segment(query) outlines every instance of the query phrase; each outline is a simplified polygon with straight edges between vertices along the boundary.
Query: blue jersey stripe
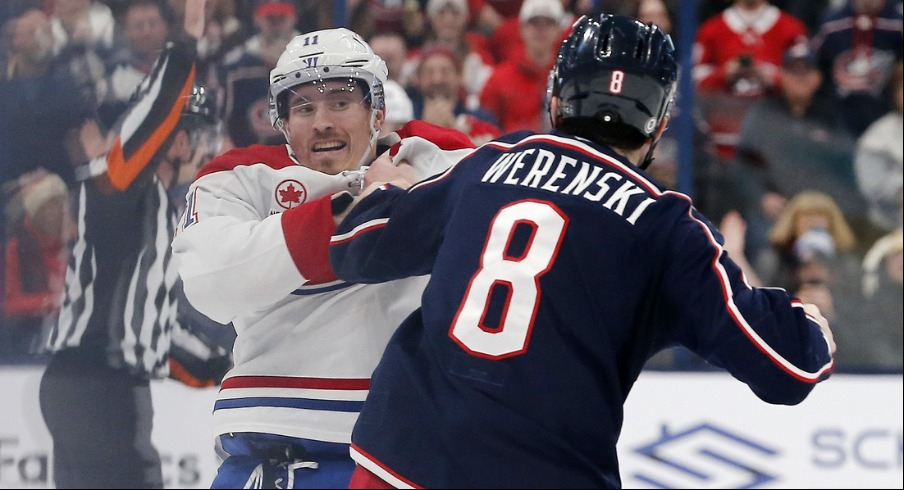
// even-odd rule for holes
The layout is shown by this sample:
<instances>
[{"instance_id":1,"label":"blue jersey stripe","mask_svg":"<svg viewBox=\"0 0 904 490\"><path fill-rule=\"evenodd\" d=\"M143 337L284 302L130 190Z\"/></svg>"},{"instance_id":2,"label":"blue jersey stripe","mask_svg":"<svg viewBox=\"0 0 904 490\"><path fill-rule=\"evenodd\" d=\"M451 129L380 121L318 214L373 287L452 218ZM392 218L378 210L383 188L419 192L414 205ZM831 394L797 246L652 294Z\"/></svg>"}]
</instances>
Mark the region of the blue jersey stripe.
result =
<instances>
[{"instance_id":1,"label":"blue jersey stripe","mask_svg":"<svg viewBox=\"0 0 904 490\"><path fill-rule=\"evenodd\" d=\"M322 287L300 288L295 290L290 294L297 295L312 295L327 292L335 291L353 286L356 283L343 282L335 284L329 284Z\"/></svg>"},{"instance_id":2,"label":"blue jersey stripe","mask_svg":"<svg viewBox=\"0 0 904 490\"><path fill-rule=\"evenodd\" d=\"M352 401L320 400L300 398L266 397L252 397L246 398L219 400L215 403L214 410L238 408L259 407L272 407L293 408L342 412L360 412L363 405L363 401Z\"/></svg>"}]
</instances>

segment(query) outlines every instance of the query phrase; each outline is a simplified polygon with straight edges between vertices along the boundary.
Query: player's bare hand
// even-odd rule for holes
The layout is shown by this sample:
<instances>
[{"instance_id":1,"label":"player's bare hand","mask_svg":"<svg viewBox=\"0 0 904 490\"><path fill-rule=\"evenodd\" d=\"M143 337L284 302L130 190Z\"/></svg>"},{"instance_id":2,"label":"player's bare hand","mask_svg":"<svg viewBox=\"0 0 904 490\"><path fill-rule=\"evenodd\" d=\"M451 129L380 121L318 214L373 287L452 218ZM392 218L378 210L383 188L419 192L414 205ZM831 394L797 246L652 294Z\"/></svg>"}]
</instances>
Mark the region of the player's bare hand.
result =
<instances>
[{"instance_id":1,"label":"player's bare hand","mask_svg":"<svg viewBox=\"0 0 904 490\"><path fill-rule=\"evenodd\" d=\"M819 325L829 345L831 353L834 355L836 350L836 346L833 334L829 326L828 321L821 313L819 307L811 303L804 303L803 307L807 315L815 319Z\"/></svg>"}]
</instances>

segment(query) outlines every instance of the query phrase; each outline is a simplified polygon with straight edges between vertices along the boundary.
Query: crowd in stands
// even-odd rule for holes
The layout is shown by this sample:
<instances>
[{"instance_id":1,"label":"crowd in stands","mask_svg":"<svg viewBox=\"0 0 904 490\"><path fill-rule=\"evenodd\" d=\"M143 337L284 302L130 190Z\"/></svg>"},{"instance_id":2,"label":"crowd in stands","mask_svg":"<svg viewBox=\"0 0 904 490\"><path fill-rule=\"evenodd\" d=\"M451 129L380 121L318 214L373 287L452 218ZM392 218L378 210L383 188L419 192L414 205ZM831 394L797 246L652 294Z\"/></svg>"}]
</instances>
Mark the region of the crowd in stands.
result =
<instances>
[{"instance_id":1,"label":"crowd in stands","mask_svg":"<svg viewBox=\"0 0 904 490\"><path fill-rule=\"evenodd\" d=\"M696 32L676 32L678 0L346 0L347 27L363 35L387 64L387 130L416 118L462 131L478 145L514 130L549 130L545 108L548 76L559 44L579 15L603 11L632 15L674 36L693 36L692 77L696 104L692 195L698 208L721 225L726 250L743 267L750 283L782 287L821 307L836 335L839 372L902 372L902 108L902 0L700 0L693 2L698 20ZM3 0L0 9L0 184L2 188L0 362L43 362L43 338L55 316L72 235L70 192L89 170L91 160L107 151L105 139L168 39L180 25L185 0ZM246 145L284 143L284 137L270 126L267 95L268 75L288 42L300 33L334 26L333 1L211 0L204 37L199 42L198 80L216 97L225 135L219 152ZM649 171L664 187L676 189L678 142L667 131ZM707 365L675 349L650 360L651 369L698 369Z\"/></svg>"}]
</instances>

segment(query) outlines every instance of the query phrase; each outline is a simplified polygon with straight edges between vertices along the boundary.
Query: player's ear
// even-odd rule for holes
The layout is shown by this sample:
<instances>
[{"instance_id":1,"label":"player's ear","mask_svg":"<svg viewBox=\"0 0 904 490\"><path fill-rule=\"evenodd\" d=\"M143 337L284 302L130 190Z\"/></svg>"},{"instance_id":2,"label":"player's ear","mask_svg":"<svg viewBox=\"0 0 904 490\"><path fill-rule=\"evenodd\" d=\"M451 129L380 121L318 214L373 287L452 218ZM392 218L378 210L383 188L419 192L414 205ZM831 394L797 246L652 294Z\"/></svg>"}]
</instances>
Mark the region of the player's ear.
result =
<instances>
[{"instance_id":1,"label":"player's ear","mask_svg":"<svg viewBox=\"0 0 904 490\"><path fill-rule=\"evenodd\" d=\"M374 129L378 134L381 130L384 123L385 123L386 111L385 109L381 110L375 111L374 124Z\"/></svg>"},{"instance_id":2,"label":"player's ear","mask_svg":"<svg viewBox=\"0 0 904 490\"><path fill-rule=\"evenodd\" d=\"M289 141L291 133L290 125L288 123L288 118L285 118L281 127L281 129L287 141Z\"/></svg>"}]
</instances>

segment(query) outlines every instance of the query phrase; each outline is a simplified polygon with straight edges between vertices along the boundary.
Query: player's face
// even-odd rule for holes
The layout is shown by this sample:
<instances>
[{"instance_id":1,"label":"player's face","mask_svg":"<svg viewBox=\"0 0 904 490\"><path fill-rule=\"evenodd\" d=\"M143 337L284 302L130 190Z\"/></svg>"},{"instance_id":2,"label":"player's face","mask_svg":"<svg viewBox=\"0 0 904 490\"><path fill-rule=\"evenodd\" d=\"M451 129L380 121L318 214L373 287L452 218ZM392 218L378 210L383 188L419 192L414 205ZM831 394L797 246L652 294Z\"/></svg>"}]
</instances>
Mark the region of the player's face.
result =
<instances>
[{"instance_id":1,"label":"player's face","mask_svg":"<svg viewBox=\"0 0 904 490\"><path fill-rule=\"evenodd\" d=\"M286 128L289 141L299 162L306 167L329 174L335 174L345 170L355 170L366 153L365 163L371 161L376 152L371 146L371 120L373 112L360 85L342 80L328 80L321 84L305 84L297 87L289 96L289 107ZM374 130L379 131L384 113L378 110L374 122Z\"/></svg>"}]
</instances>

